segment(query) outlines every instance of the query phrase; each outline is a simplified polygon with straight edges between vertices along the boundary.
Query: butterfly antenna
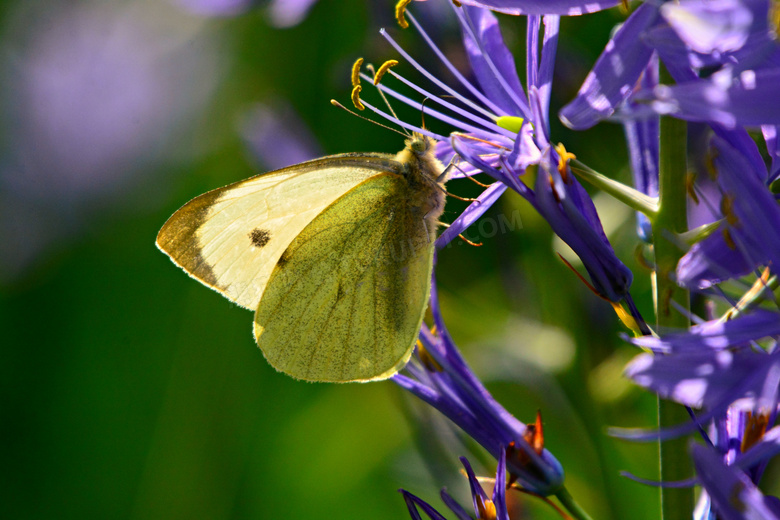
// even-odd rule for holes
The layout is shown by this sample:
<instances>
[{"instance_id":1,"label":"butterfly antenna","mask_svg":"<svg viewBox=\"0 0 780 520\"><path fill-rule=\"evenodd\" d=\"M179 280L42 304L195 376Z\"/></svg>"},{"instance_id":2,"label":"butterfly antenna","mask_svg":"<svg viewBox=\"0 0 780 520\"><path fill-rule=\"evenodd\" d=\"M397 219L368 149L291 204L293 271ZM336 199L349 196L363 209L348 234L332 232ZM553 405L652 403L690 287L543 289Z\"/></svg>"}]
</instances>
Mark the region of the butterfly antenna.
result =
<instances>
[{"instance_id":1,"label":"butterfly antenna","mask_svg":"<svg viewBox=\"0 0 780 520\"><path fill-rule=\"evenodd\" d=\"M427 130L426 127L425 123L424 114L425 103L429 98L430 97L426 97L422 100L421 105L421 127L423 130Z\"/></svg>"},{"instance_id":2,"label":"butterfly antenna","mask_svg":"<svg viewBox=\"0 0 780 520\"><path fill-rule=\"evenodd\" d=\"M385 125L373 120L363 116L349 109L335 99L331 99L331 104L346 111L347 112L361 119L369 122L381 127L399 134L405 137L409 137L407 134L389 126Z\"/></svg>"}]
</instances>

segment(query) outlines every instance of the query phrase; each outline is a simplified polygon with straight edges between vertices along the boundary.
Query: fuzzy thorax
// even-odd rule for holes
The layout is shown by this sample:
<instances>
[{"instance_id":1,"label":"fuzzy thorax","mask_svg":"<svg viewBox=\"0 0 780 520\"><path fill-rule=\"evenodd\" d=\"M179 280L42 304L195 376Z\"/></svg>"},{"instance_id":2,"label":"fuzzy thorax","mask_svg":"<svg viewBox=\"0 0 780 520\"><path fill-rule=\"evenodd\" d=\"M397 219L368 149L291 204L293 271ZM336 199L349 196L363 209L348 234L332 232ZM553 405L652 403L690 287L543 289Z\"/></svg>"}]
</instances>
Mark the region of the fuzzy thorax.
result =
<instances>
[{"instance_id":1,"label":"fuzzy thorax","mask_svg":"<svg viewBox=\"0 0 780 520\"><path fill-rule=\"evenodd\" d=\"M434 155L436 141L426 136L416 133L410 139L405 140L406 148L397 154L396 160L404 165L404 173L410 188L410 193L408 202L410 206L418 209L420 216L424 219L431 238L435 240L435 235L445 203L445 180L439 180L444 170L444 166Z\"/></svg>"}]
</instances>

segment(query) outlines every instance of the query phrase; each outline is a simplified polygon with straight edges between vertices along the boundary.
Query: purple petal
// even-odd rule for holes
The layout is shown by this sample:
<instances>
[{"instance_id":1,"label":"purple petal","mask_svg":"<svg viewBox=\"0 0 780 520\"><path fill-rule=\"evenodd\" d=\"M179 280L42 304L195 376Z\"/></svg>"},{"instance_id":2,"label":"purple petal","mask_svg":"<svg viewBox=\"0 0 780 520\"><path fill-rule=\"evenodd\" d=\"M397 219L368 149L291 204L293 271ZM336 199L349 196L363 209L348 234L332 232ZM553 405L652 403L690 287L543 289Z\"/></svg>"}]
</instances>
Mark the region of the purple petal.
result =
<instances>
[{"instance_id":1,"label":"purple petal","mask_svg":"<svg viewBox=\"0 0 780 520\"><path fill-rule=\"evenodd\" d=\"M721 350L737 346L742 346L751 341L756 341L769 336L780 335L780 313L761 310L757 310L749 314L740 315L736 318L725 322L716 320L693 326L690 330L684 333L665 335L661 337L645 336L629 339L632 344L660 353L711 350Z\"/></svg>"},{"instance_id":2,"label":"purple petal","mask_svg":"<svg viewBox=\"0 0 780 520\"><path fill-rule=\"evenodd\" d=\"M661 14L684 42L685 46L701 56L707 56L721 64L738 63L740 69L750 68L761 62L775 47L773 31L769 26L770 8L770 0L682 0L664 3L661 8Z\"/></svg>"},{"instance_id":3,"label":"purple petal","mask_svg":"<svg viewBox=\"0 0 780 520\"><path fill-rule=\"evenodd\" d=\"M501 115L528 116L527 102L517 73L513 56L505 45L497 19L490 11L471 7L465 7L460 18L464 44L472 70L484 94L504 111Z\"/></svg>"},{"instance_id":4,"label":"purple petal","mask_svg":"<svg viewBox=\"0 0 780 520\"><path fill-rule=\"evenodd\" d=\"M657 197L658 193L659 129L659 117L629 119L624 123L624 127L635 188L641 192L652 197ZM650 89L658 83L658 65L657 58L653 58L640 78L641 87ZM643 213L637 213L637 223L638 235L647 242L651 241L652 234L651 223ZM634 106L628 106L626 110L632 110Z\"/></svg>"},{"instance_id":5,"label":"purple petal","mask_svg":"<svg viewBox=\"0 0 780 520\"><path fill-rule=\"evenodd\" d=\"M538 72L536 76L537 83L530 86L538 89L544 131L549 132L549 110L555 59L557 51L558 36L560 24L560 18L556 16L544 16L544 33L542 47L541 59Z\"/></svg>"},{"instance_id":6,"label":"purple petal","mask_svg":"<svg viewBox=\"0 0 780 520\"><path fill-rule=\"evenodd\" d=\"M778 146L778 135L780 128L780 126L770 125L764 125L762 128L762 132L766 143L767 151L771 159L771 163L768 182L772 182L780 176L780 146Z\"/></svg>"},{"instance_id":7,"label":"purple petal","mask_svg":"<svg viewBox=\"0 0 780 520\"><path fill-rule=\"evenodd\" d=\"M745 453L738 456L734 464L745 470L767 461L780 453L780 426L776 426L765 433L759 442L752 446Z\"/></svg>"},{"instance_id":8,"label":"purple petal","mask_svg":"<svg viewBox=\"0 0 780 520\"><path fill-rule=\"evenodd\" d=\"M479 518L480 514L481 506L488 499L487 495L478 481L470 464L464 456L459 458L465 469L467 476L471 492L474 510Z\"/></svg>"},{"instance_id":9,"label":"purple petal","mask_svg":"<svg viewBox=\"0 0 780 520\"><path fill-rule=\"evenodd\" d=\"M564 107L559 114L560 119L568 126L575 129L587 129L614 113L618 104L628 97L648 63L653 51L637 35L641 34L656 23L658 19L658 8L645 2L624 23L609 42L593 68L586 78L575 99Z\"/></svg>"},{"instance_id":10,"label":"purple petal","mask_svg":"<svg viewBox=\"0 0 780 520\"><path fill-rule=\"evenodd\" d=\"M444 503L457 516L459 520L473 520L470 514L457 502L449 494L446 489L442 489L440 493L441 498Z\"/></svg>"},{"instance_id":11,"label":"purple petal","mask_svg":"<svg viewBox=\"0 0 780 520\"><path fill-rule=\"evenodd\" d=\"M780 68L771 68L756 70L744 70L738 73L729 68L717 72L707 79L697 80L672 86L660 85L654 89L655 100L653 104L654 109L662 114L671 114L679 118L695 121L716 122L728 128L733 128L738 125L780 125L780 105L777 101L777 93L780 89Z\"/></svg>"},{"instance_id":12,"label":"purple petal","mask_svg":"<svg viewBox=\"0 0 780 520\"><path fill-rule=\"evenodd\" d=\"M717 232L696 244L682 258L677 267L677 280L681 285L703 288L722 280L746 274L765 264L780 265L780 209L773 195L761 181L767 177L765 166L752 159L753 149L736 148L731 145L739 145L738 140L734 139L729 143L717 136L712 141L718 153L714 160L718 173L718 183L731 202L730 214L726 216L727 241L723 232Z\"/></svg>"},{"instance_id":13,"label":"purple petal","mask_svg":"<svg viewBox=\"0 0 780 520\"><path fill-rule=\"evenodd\" d=\"M399 490L402 494L407 505L408 510L412 519L415 520L423 520L418 511L417 507L421 508L431 520L445 520L447 519L426 502L418 497L407 491L402 489Z\"/></svg>"},{"instance_id":14,"label":"purple petal","mask_svg":"<svg viewBox=\"0 0 780 520\"><path fill-rule=\"evenodd\" d=\"M462 4L485 8L511 15L543 15L547 14L568 15L578 15L595 12L613 7L622 0L594 0L590 1L574 0L461 0Z\"/></svg>"},{"instance_id":15,"label":"purple petal","mask_svg":"<svg viewBox=\"0 0 780 520\"><path fill-rule=\"evenodd\" d=\"M778 388L766 389L776 384L778 360L776 356L747 350L746 351L698 351L664 355L641 354L632 360L626 368L625 375L640 386L650 389L661 397L695 408L706 407L712 414L717 410L724 410L731 404L740 399L745 399L742 404L747 407L758 407L759 403L764 404L768 393L776 392Z\"/></svg>"},{"instance_id":16,"label":"purple petal","mask_svg":"<svg viewBox=\"0 0 780 520\"><path fill-rule=\"evenodd\" d=\"M780 519L774 511L772 506L766 503L766 498L744 473L734 466L726 466L718 453L711 448L696 444L692 444L691 451L695 468L702 485L709 495L720 519L727 520L776 520Z\"/></svg>"},{"instance_id":17,"label":"purple petal","mask_svg":"<svg viewBox=\"0 0 780 520\"><path fill-rule=\"evenodd\" d=\"M714 56L695 52L682 41L677 33L670 26L663 24L658 24L649 29L641 36L646 45L654 49L658 54L675 81L679 83L698 79L698 75L694 69L716 66L720 64L720 60Z\"/></svg>"},{"instance_id":18,"label":"purple petal","mask_svg":"<svg viewBox=\"0 0 780 520\"><path fill-rule=\"evenodd\" d=\"M754 18L750 9L738 0L708 0L704 3L700 0L680 0L661 5L661 14L689 47L695 51L703 54L724 53L741 48L747 41Z\"/></svg>"},{"instance_id":19,"label":"purple petal","mask_svg":"<svg viewBox=\"0 0 780 520\"><path fill-rule=\"evenodd\" d=\"M436 240L436 247L440 249L446 246L460 234L483 215L498 199L507 187L502 183L496 182L478 196L477 200L471 203L468 207Z\"/></svg>"},{"instance_id":20,"label":"purple petal","mask_svg":"<svg viewBox=\"0 0 780 520\"><path fill-rule=\"evenodd\" d=\"M534 205L537 210L545 219L557 235L572 248L582 261L590 277L594 288L604 297L612 301L620 301L627 293L633 278L631 271L619 260L605 235L592 201L577 180L570 176L568 182L564 183L555 169L546 172L540 167L537 178L535 194L536 198ZM550 178L554 180L555 186L550 186Z\"/></svg>"},{"instance_id":21,"label":"purple petal","mask_svg":"<svg viewBox=\"0 0 780 520\"><path fill-rule=\"evenodd\" d=\"M498 462L492 498L494 504L496 508L496 516L497 520L509 520L509 515L506 502L506 450L502 449L498 458Z\"/></svg>"},{"instance_id":22,"label":"purple petal","mask_svg":"<svg viewBox=\"0 0 780 520\"><path fill-rule=\"evenodd\" d=\"M716 232L715 234L696 244L684 255L678 263L676 274L677 283L682 286L702 290L707 289L720 282L751 272L754 268L754 263L749 261L741 251L732 248L731 244L727 243L722 233Z\"/></svg>"}]
</instances>

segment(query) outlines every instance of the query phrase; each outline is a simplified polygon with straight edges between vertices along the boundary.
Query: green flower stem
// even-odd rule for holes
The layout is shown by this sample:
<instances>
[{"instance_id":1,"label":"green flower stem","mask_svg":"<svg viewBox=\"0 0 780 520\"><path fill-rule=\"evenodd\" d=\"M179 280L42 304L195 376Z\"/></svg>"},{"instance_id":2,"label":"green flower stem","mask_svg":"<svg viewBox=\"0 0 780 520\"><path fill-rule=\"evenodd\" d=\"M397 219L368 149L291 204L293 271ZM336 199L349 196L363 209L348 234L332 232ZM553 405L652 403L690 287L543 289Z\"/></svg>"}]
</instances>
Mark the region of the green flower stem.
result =
<instances>
[{"instance_id":1,"label":"green flower stem","mask_svg":"<svg viewBox=\"0 0 780 520\"><path fill-rule=\"evenodd\" d=\"M592 169L578 160L574 160L570 164L571 171L577 176L617 199L636 211L643 213L651 220L655 218L658 208L657 199L642 193L635 189L608 177Z\"/></svg>"},{"instance_id":2,"label":"green flower stem","mask_svg":"<svg viewBox=\"0 0 780 520\"><path fill-rule=\"evenodd\" d=\"M659 196L658 212L653 220L653 243L656 267L655 278L656 325L659 333L675 329L688 329L690 322L684 311L690 309L690 296L688 291L679 287L670 277L683 253L673 236L687 231L687 193L686 189L687 157L687 126L684 121L662 116L660 126ZM683 437L659 442L659 459L661 481L666 482L690 478L693 474L692 463L687 448L687 439ZM662 520L690 520L694 506L693 489L660 488ZM691 420L682 405L658 399L658 424L660 428L673 426ZM669 84L673 82L667 71L661 66L661 83ZM683 308L682 312L674 307Z\"/></svg>"},{"instance_id":3,"label":"green flower stem","mask_svg":"<svg viewBox=\"0 0 780 520\"><path fill-rule=\"evenodd\" d=\"M585 511L573 498L566 488L563 485L555 495L561 503L572 516L574 519L583 520L592 520L590 516Z\"/></svg>"}]
</instances>

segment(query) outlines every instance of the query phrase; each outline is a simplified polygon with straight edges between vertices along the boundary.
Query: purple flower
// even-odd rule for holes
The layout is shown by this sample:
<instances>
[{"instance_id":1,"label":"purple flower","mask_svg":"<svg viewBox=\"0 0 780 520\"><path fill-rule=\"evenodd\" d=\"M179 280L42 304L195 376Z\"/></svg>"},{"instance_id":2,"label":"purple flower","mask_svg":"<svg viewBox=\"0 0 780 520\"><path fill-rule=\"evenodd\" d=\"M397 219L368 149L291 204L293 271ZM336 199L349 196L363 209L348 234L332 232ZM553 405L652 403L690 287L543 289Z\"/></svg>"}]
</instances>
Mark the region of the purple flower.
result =
<instances>
[{"instance_id":1,"label":"purple flower","mask_svg":"<svg viewBox=\"0 0 780 520\"><path fill-rule=\"evenodd\" d=\"M775 93L780 85L780 49L768 24L771 2L767 0L685 0L681 2L666 2L658 6L648 3L639 7L613 36L574 100L561 110L560 117L567 125L577 129L589 128L602 119L613 116L632 117L629 113L622 113L623 103L634 97L656 112L690 120L716 122L729 128L742 124L780 124L780 111L776 108ZM635 87L654 50L675 79L676 85L658 85L650 90L640 90ZM701 68L722 69L708 77L700 77Z\"/></svg>"},{"instance_id":2,"label":"purple flower","mask_svg":"<svg viewBox=\"0 0 780 520\"><path fill-rule=\"evenodd\" d=\"M563 470L560 464L550 452L544 448L541 424L526 426L506 411L490 394L470 369L450 337L440 313L435 283L432 283L431 307L436 327L435 335L423 326L420 337L422 348L418 345L416 356L406 367L407 374L398 374L392 378L394 382L437 409L482 446L498 460L505 456L508 470L524 487L544 496L557 492L563 484Z\"/></svg>"},{"instance_id":3,"label":"purple flower","mask_svg":"<svg viewBox=\"0 0 780 520\"><path fill-rule=\"evenodd\" d=\"M541 17L528 17L527 73L530 84L527 95L517 75L513 57L505 45L495 16L487 10L464 6L455 10L461 25L465 50L479 88L471 84L446 59L411 15L406 15L433 50L477 102L446 85L423 68L384 32L385 37L404 57L435 84L456 99L459 104L452 103L412 83L391 70L390 74L435 103L454 113L454 117L426 105L425 114L450 124L459 130L437 148L437 154L445 163L456 154L471 166L466 175L481 171L487 173L525 197L548 222L552 228L581 258L597 292L611 301L619 301L627 295L633 276L616 256L605 234L592 201L568 168L569 155L553 147L549 140L549 102L559 23L557 15L544 18L544 34L540 42ZM517 179L529 166L538 166L536 189L531 189ZM366 106L403 126L429 135L441 141L444 137L399 121L370 105ZM381 91L419 109L419 104L380 83ZM481 211L487 209L488 204L480 204ZM457 227L446 235L455 236Z\"/></svg>"},{"instance_id":4,"label":"purple flower","mask_svg":"<svg viewBox=\"0 0 780 520\"><path fill-rule=\"evenodd\" d=\"M744 407L770 409L777 404L777 386L780 381L780 356L777 352L770 354L744 349L735 351L726 350L714 351L689 351L666 355L639 354L626 368L626 375L637 384L651 390L660 396L690 407L708 409L708 417L724 412L731 404L741 399Z\"/></svg>"},{"instance_id":5,"label":"purple flower","mask_svg":"<svg viewBox=\"0 0 780 520\"><path fill-rule=\"evenodd\" d=\"M620 436L640 440L671 437L685 433L712 419L718 422L730 413L749 412L759 415L773 415L779 403L778 389L780 385L780 350L774 345L770 353L750 347L753 342L780 334L780 314L766 311L759 311L724 322L718 320L697 325L689 332L665 335L660 338L632 338L632 343L654 350L654 354L640 354L627 366L625 374L637 384L650 390L662 397L693 408L704 408L705 412L696 417L696 421L659 432L622 432Z\"/></svg>"},{"instance_id":6,"label":"purple flower","mask_svg":"<svg viewBox=\"0 0 780 520\"><path fill-rule=\"evenodd\" d=\"M660 7L661 15L691 51L704 55L711 55L717 59L721 58L725 60L742 51L754 55L771 45L772 36L768 25L769 19L768 13L771 6L770 0L678 0L674 2L666 2Z\"/></svg>"},{"instance_id":7,"label":"purple flower","mask_svg":"<svg viewBox=\"0 0 780 520\"><path fill-rule=\"evenodd\" d=\"M780 519L780 504L775 497L764 496L747 475L737 467L726 465L716 451L709 447L693 444L691 448L691 453L699 480L706 491L708 496L711 501L718 518L725 520L765 520Z\"/></svg>"},{"instance_id":8,"label":"purple flower","mask_svg":"<svg viewBox=\"0 0 780 520\"><path fill-rule=\"evenodd\" d=\"M739 71L729 67L717 72L707 79L682 83L674 86L660 85L653 90L653 108L659 113L694 121L716 122L728 128L744 125L780 124L780 108L776 102L776 94L780 88L780 67L760 69L750 69Z\"/></svg>"},{"instance_id":9,"label":"purple flower","mask_svg":"<svg viewBox=\"0 0 780 520\"><path fill-rule=\"evenodd\" d=\"M743 314L731 320L715 320L702 323L694 326L689 331L673 334L666 334L660 337L656 336L643 336L629 339L631 343L659 354L693 352L718 351L746 345L751 341L757 341L763 338L780 335L780 313L761 310L757 310L748 314Z\"/></svg>"},{"instance_id":10,"label":"purple flower","mask_svg":"<svg viewBox=\"0 0 780 520\"><path fill-rule=\"evenodd\" d=\"M653 51L639 36L658 23L658 8L646 2L640 6L617 30L585 79L575 99L561 109L559 116L563 123L574 129L587 129L604 119L613 115L618 108L632 93L641 75L648 67Z\"/></svg>"},{"instance_id":11,"label":"purple flower","mask_svg":"<svg viewBox=\"0 0 780 520\"><path fill-rule=\"evenodd\" d=\"M510 520L506 503L506 455L503 451L499 458L492 496L487 496L467 459L463 456L460 459L466 471L472 497L473 507L476 518L481 519ZM403 495L412 519L418 520L422 518L419 513L418 506L431 520L442 520L446 518L426 502L409 492L402 489L400 491ZM442 501L462 520L472 520L468 512L450 496L444 488L441 492Z\"/></svg>"},{"instance_id":12,"label":"purple flower","mask_svg":"<svg viewBox=\"0 0 780 520\"><path fill-rule=\"evenodd\" d=\"M723 194L721 205L723 222L719 230L696 244L682 257L677 268L677 282L684 286L705 288L724 280L746 274L764 265L780 265L780 209L773 195L764 183L767 177L765 166L753 158L753 142L741 143L733 139L729 142L715 135L712 141L715 152L714 163L717 174L717 181Z\"/></svg>"}]
</instances>

